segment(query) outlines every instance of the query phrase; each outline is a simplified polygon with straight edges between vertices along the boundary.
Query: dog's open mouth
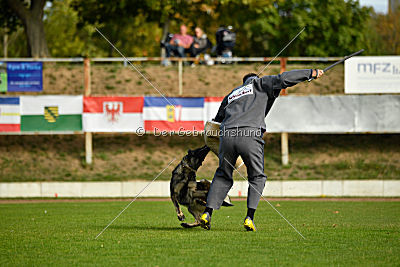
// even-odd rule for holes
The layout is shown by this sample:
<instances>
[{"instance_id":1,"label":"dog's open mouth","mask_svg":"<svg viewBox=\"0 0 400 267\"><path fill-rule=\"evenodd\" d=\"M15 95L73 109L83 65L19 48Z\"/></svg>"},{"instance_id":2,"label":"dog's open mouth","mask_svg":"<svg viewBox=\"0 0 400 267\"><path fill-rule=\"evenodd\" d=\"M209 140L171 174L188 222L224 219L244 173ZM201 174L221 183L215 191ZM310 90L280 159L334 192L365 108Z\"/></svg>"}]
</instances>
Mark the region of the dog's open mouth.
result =
<instances>
[{"instance_id":1,"label":"dog's open mouth","mask_svg":"<svg viewBox=\"0 0 400 267\"><path fill-rule=\"evenodd\" d=\"M196 157L200 159L202 161L204 160L208 153L209 153L210 149L208 146L204 146L197 151L196 152Z\"/></svg>"}]
</instances>

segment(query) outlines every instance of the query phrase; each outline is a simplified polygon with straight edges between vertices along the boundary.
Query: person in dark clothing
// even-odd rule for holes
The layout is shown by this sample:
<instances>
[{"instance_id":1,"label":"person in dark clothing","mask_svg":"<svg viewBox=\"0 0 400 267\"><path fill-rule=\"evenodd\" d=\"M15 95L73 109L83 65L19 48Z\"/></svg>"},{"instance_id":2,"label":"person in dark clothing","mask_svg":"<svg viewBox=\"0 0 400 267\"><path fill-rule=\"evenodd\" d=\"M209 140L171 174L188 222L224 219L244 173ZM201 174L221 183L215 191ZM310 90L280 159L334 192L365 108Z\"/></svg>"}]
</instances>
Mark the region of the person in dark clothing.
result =
<instances>
[{"instance_id":1,"label":"person in dark clothing","mask_svg":"<svg viewBox=\"0 0 400 267\"><path fill-rule=\"evenodd\" d=\"M225 197L233 184L232 175L236 161L239 155L241 156L247 169L249 188L248 186L247 208L248 208L244 223L244 227L249 231L257 231L253 221L255 212L265 185L267 177L264 173L264 143L262 136L266 129L265 118L270 110L274 102L279 95L281 90L312 78L320 78L323 74L323 70L311 69L295 70L276 75L259 77L253 73L244 76L242 85L236 88L224 98L219 109L214 121L221 123L220 127L219 166L216 171L208 194L207 200L206 209L201 218L200 223L203 228L209 230L211 226L210 221L214 209L219 209Z\"/></svg>"},{"instance_id":2,"label":"person in dark clothing","mask_svg":"<svg viewBox=\"0 0 400 267\"><path fill-rule=\"evenodd\" d=\"M206 35L201 28L197 27L195 29L195 35L193 39L193 42L190 48L190 51L191 57L195 57L202 53L206 52L208 48L212 47L211 46L211 43Z\"/></svg>"},{"instance_id":3,"label":"person in dark clothing","mask_svg":"<svg viewBox=\"0 0 400 267\"><path fill-rule=\"evenodd\" d=\"M216 44L217 42L216 48L216 52L217 56L228 57L232 57L233 48L234 48L236 41L236 35L232 30L232 26L229 26L226 28L222 26L217 30L216 35Z\"/></svg>"}]
</instances>

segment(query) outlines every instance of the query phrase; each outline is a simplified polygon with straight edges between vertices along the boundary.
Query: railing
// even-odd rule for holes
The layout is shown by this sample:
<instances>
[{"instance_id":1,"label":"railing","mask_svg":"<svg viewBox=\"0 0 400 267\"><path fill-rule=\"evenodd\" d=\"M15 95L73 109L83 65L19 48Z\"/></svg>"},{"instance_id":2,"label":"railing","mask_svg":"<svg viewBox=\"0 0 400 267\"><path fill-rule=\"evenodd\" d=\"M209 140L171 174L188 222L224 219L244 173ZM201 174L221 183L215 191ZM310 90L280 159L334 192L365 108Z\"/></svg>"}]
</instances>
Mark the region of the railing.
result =
<instances>
[{"instance_id":1,"label":"railing","mask_svg":"<svg viewBox=\"0 0 400 267\"><path fill-rule=\"evenodd\" d=\"M20 62L33 62L37 61L44 62L83 62L85 58L83 57L77 57L73 58L0 58L0 61L9 62L7 61ZM123 62L127 60L134 62L141 61L150 61L159 62L166 58L158 57L126 57L126 59L122 57L107 57L105 58L91 58L90 60L94 62ZM238 62L267 62L271 61L274 57L238 57L226 58L219 57L215 58L210 58L217 62L223 62L227 61ZM342 57L286 57L287 61L300 61L323 62L336 61L342 59ZM197 58L190 58L192 57L180 58L172 57L168 60L175 61L194 61L199 59ZM275 62L276 61L280 61L281 58L276 58Z\"/></svg>"}]
</instances>

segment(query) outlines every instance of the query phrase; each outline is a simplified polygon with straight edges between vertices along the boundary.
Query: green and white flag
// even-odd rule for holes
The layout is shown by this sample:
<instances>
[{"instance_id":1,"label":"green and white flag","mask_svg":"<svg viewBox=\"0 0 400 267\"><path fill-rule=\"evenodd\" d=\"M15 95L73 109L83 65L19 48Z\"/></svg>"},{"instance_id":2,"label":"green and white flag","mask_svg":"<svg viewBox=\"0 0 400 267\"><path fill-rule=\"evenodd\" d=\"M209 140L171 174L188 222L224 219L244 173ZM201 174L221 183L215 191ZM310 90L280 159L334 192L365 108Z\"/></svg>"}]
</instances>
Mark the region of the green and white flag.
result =
<instances>
[{"instance_id":1,"label":"green and white flag","mask_svg":"<svg viewBox=\"0 0 400 267\"><path fill-rule=\"evenodd\" d=\"M82 126L83 96L73 96L61 95L57 96L53 95L49 96L20 96L21 118L21 131L82 131Z\"/></svg>"}]
</instances>

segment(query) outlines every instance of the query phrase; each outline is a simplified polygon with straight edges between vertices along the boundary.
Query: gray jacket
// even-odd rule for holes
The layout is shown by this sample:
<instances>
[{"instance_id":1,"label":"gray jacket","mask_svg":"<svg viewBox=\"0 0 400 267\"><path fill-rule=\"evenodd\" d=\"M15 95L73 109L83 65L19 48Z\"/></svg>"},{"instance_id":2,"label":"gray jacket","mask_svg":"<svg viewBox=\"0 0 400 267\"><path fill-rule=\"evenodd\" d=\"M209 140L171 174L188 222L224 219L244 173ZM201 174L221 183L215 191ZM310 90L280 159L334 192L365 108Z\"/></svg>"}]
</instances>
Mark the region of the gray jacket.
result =
<instances>
[{"instance_id":1,"label":"gray jacket","mask_svg":"<svg viewBox=\"0 0 400 267\"><path fill-rule=\"evenodd\" d=\"M204 34L199 38L196 36L193 37L193 41L192 45L197 44L200 46L196 49L203 49L209 46L209 41L206 34Z\"/></svg>"},{"instance_id":2,"label":"gray jacket","mask_svg":"<svg viewBox=\"0 0 400 267\"><path fill-rule=\"evenodd\" d=\"M312 69L306 69L304 70L293 70L277 75L265 76L261 78L255 77L251 77L246 80L244 84L236 88L224 98L214 120L221 123L221 129L227 129L239 127L248 127L261 128L264 132L266 128L265 119L275 100L279 95L281 90L291 86L293 86L300 82L310 79L312 74Z\"/></svg>"}]
</instances>

